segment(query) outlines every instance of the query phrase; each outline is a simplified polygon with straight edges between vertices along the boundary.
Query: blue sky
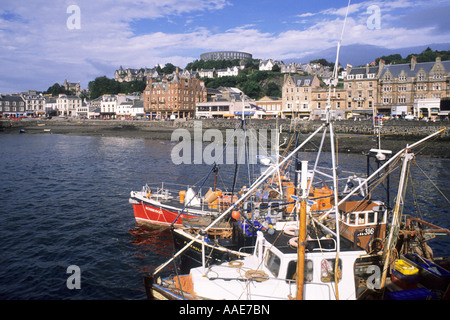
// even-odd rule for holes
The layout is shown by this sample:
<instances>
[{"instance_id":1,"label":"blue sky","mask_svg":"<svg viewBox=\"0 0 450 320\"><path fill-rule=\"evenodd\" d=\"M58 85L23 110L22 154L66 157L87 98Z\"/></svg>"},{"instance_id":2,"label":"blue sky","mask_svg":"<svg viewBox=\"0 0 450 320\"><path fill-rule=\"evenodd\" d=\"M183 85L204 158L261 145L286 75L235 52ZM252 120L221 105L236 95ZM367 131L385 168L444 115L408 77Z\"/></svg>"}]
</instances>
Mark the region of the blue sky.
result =
<instances>
[{"instance_id":1,"label":"blue sky","mask_svg":"<svg viewBox=\"0 0 450 320\"><path fill-rule=\"evenodd\" d=\"M66 78L72 82L79 82L84 89L92 79L104 75L111 78L120 66L134 68L149 67L170 62L183 68L187 63L199 58L200 54L208 51L223 50L245 51L253 54L254 58L283 60L298 59L303 62L302 58L336 46L342 29L348 0L282 0L276 1L258 0L41 0L3 0L0 9L0 93L10 93L30 90L45 90L56 82L62 84ZM342 45L372 45L393 49L440 43L450 43L450 33L447 14L450 10L450 0L382 0L374 1L352 0ZM368 22L373 16L373 6L379 9L379 28L371 27ZM80 23L79 28L68 28L68 21L73 22L74 13ZM75 4L80 10L79 14L66 9Z\"/></svg>"}]
</instances>

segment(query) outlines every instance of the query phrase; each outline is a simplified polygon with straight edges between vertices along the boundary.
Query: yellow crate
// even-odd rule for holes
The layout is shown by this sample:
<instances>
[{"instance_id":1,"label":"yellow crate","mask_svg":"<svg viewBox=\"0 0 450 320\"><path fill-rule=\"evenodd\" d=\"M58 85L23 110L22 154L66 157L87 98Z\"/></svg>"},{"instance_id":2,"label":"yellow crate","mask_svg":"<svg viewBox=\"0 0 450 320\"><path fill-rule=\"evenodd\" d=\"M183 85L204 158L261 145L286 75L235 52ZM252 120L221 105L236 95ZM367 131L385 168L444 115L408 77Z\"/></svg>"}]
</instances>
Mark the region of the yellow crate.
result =
<instances>
[{"instance_id":1,"label":"yellow crate","mask_svg":"<svg viewBox=\"0 0 450 320\"><path fill-rule=\"evenodd\" d=\"M396 259L394 263L394 269L404 275L414 275L418 274L419 270L415 267L406 261L402 259Z\"/></svg>"}]
</instances>

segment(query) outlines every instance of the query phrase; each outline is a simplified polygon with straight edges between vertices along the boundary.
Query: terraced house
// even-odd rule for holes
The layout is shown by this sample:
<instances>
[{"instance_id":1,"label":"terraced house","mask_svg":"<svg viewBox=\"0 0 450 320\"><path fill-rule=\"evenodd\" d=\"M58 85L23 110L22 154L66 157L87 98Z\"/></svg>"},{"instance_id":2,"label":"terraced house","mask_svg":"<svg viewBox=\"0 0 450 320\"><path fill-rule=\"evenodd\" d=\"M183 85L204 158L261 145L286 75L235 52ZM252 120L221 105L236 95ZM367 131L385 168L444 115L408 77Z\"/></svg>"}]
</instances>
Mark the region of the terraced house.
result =
<instances>
[{"instance_id":1,"label":"terraced house","mask_svg":"<svg viewBox=\"0 0 450 320\"><path fill-rule=\"evenodd\" d=\"M363 67L354 68L350 66L347 66L347 74L344 80L344 88L346 92L346 117L357 116L371 116L377 103L378 75L381 69L377 66L374 67L367 65Z\"/></svg>"},{"instance_id":2,"label":"terraced house","mask_svg":"<svg viewBox=\"0 0 450 320\"><path fill-rule=\"evenodd\" d=\"M445 98L450 96L450 89L449 85L450 77L450 61L442 61L438 56L434 62L426 62L418 63L413 56L409 64L385 65L382 61L380 64L380 71L378 75L378 100L377 109L378 113L390 115L403 115L410 114L418 117L422 116L427 117L437 115L439 111L439 105L441 98Z\"/></svg>"},{"instance_id":3,"label":"terraced house","mask_svg":"<svg viewBox=\"0 0 450 320\"><path fill-rule=\"evenodd\" d=\"M373 115L400 116L413 115L417 117L431 117L439 115L441 99L450 97L450 61L442 61L439 57L433 62L426 62L418 63L414 55L409 64L394 64L386 65L382 59L377 66L371 66L357 67L347 66L346 74L342 85L332 89L330 98L331 112L331 118L342 119L354 117L369 118ZM314 119L323 119L325 114L325 108L328 102L328 91L327 86L319 81L316 76L301 76L285 76L282 94L282 108L284 117L310 117Z\"/></svg>"},{"instance_id":4,"label":"terraced house","mask_svg":"<svg viewBox=\"0 0 450 320\"><path fill-rule=\"evenodd\" d=\"M207 96L206 88L204 82L199 79L193 78L180 78L177 70L172 80L164 79L161 81L156 81L153 79L148 79L146 88L143 93L144 109L147 116L151 119L184 118L194 118L196 110L196 103L206 102Z\"/></svg>"},{"instance_id":5,"label":"terraced house","mask_svg":"<svg viewBox=\"0 0 450 320\"><path fill-rule=\"evenodd\" d=\"M0 117L19 117L23 116L26 112L25 107L25 102L21 96L16 94L10 95L5 95L1 94L0 97Z\"/></svg>"},{"instance_id":6,"label":"terraced house","mask_svg":"<svg viewBox=\"0 0 450 320\"><path fill-rule=\"evenodd\" d=\"M282 90L282 108L281 112L283 118L293 118L306 116L309 117L313 108L312 102L313 98L312 94L313 90L320 87L320 82L317 76L297 76L285 75Z\"/></svg>"}]
</instances>

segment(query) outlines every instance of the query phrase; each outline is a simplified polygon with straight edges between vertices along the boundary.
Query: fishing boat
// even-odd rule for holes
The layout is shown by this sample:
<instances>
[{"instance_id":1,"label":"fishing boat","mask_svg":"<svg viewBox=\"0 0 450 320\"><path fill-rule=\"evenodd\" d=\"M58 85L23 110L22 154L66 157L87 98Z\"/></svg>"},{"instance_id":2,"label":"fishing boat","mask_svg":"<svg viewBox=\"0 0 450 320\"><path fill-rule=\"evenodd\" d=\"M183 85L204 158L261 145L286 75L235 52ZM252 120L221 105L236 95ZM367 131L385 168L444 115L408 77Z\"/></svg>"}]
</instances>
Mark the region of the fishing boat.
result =
<instances>
[{"instance_id":1,"label":"fishing boat","mask_svg":"<svg viewBox=\"0 0 450 320\"><path fill-rule=\"evenodd\" d=\"M300 214L297 221L286 222L281 229L257 231L257 237L252 253L235 260L207 265L205 263L206 258L203 253L202 266L191 268L188 273L170 277L155 277L167 263L159 267L151 276L145 277L146 289L149 298L168 299L290 299L294 298L309 299L359 299L363 298L408 299L436 299L444 297L449 288L444 281L439 289L426 284L425 277L418 277L414 274L408 274L410 267L405 267L406 263L399 261L395 254L399 237L404 229L402 222L403 199L406 187L404 182L408 174L409 162L413 158L409 150L425 140L443 131L440 131L400 151L390 160L385 165L397 158L402 159L401 177L392 219L388 234L382 241L383 248L374 253L369 253L362 247L363 241L353 241L340 234L339 222L335 218L336 227L333 231L311 215L306 216L307 179L303 179L301 197ZM429 260L417 266L428 272L433 271L447 281L449 273L443 269L438 269ZM383 271L379 287L368 288L373 267ZM365 203L350 203L359 207L356 221L363 216L368 219L364 212L372 205ZM339 209L358 188L356 188L333 207L337 217L341 216ZM404 259L411 259L413 265L423 260L406 254ZM371 206L372 212L384 212L384 208L374 209L377 204ZM438 228L439 231L449 233L446 229ZM193 240L184 247L192 246ZM249 189L257 189L256 184ZM237 203L245 199L245 194ZM172 259L180 255L179 251ZM376 170L382 171L383 166Z\"/></svg>"},{"instance_id":2,"label":"fishing boat","mask_svg":"<svg viewBox=\"0 0 450 320\"><path fill-rule=\"evenodd\" d=\"M210 189L202 195L202 190L201 188L196 191L190 186L178 185L171 185L164 182L159 185L150 185L146 184L141 191L131 191L129 201L132 205L136 221L138 223L161 227L183 227L182 219L196 219L211 216L216 216L231 205L231 195L220 190L216 190Z\"/></svg>"},{"instance_id":3,"label":"fishing boat","mask_svg":"<svg viewBox=\"0 0 450 320\"><path fill-rule=\"evenodd\" d=\"M247 188L243 186L239 190L236 186L236 180L237 170L235 170L233 184L229 191L221 190L217 185L218 165L214 163L206 178L196 186L188 186L163 183L144 185L140 191L130 191L129 202L132 206L137 223L160 227L172 227L184 229L191 229L195 221L210 221L230 207ZM294 184L287 175L282 175L279 170L273 174L272 179L260 190L256 190L253 196L242 202L241 206L247 211L256 206L263 211L268 212L268 217L276 218L281 212L285 205L290 205L286 208L292 212L294 202L289 196L295 192ZM210 187L205 187L205 182L212 173L215 173L214 185ZM261 155L261 162L265 164L262 169L268 166L272 160L268 155ZM245 134L246 121L244 117L233 133L243 128ZM209 231L210 236L222 231L217 229ZM275 143L279 153L279 134ZM222 152L222 157L228 145L228 141ZM229 140L234 139L234 133Z\"/></svg>"}]
</instances>

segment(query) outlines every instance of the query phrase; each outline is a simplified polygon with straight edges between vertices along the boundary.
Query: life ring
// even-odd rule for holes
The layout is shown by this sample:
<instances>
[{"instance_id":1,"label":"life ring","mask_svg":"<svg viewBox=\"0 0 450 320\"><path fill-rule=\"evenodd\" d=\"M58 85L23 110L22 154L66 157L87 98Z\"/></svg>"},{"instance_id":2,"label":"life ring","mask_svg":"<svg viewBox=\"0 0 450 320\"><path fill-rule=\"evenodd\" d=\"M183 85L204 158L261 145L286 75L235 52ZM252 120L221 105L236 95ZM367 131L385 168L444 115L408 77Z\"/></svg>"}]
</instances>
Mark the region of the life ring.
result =
<instances>
[{"instance_id":1,"label":"life ring","mask_svg":"<svg viewBox=\"0 0 450 320\"><path fill-rule=\"evenodd\" d=\"M294 247L298 247L298 237L294 237L292 238L291 238L288 242L290 246Z\"/></svg>"},{"instance_id":2,"label":"life ring","mask_svg":"<svg viewBox=\"0 0 450 320\"><path fill-rule=\"evenodd\" d=\"M287 235L292 236L298 236L298 229L296 227L292 226L290 227L288 227L284 229L284 233Z\"/></svg>"}]
</instances>

